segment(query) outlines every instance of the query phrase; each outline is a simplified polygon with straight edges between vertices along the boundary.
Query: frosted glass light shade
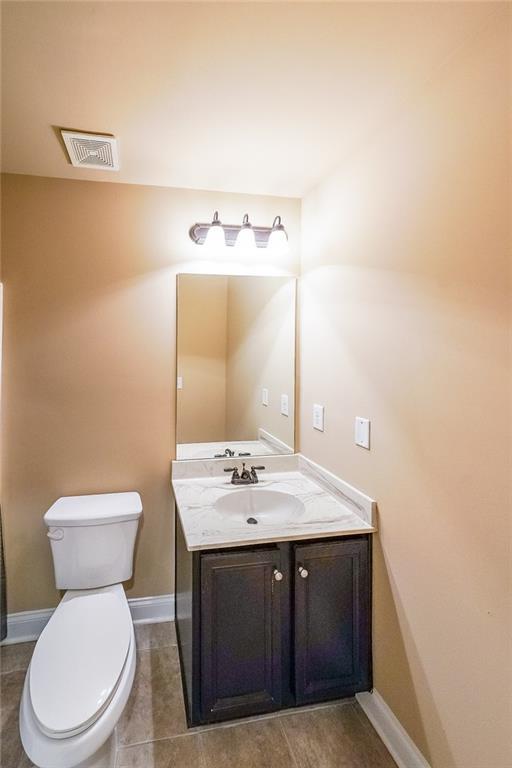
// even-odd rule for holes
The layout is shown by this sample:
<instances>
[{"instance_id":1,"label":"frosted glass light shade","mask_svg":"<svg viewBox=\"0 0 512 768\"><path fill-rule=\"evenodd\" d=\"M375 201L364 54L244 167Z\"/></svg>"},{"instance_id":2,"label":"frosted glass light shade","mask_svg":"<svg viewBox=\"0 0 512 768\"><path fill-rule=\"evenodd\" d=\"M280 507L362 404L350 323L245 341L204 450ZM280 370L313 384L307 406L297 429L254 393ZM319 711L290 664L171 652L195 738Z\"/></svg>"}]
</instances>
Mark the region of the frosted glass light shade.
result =
<instances>
[{"instance_id":1,"label":"frosted glass light shade","mask_svg":"<svg viewBox=\"0 0 512 768\"><path fill-rule=\"evenodd\" d=\"M255 252L256 246L255 236L251 226L246 227L242 227L237 236L235 247L236 252L242 255L247 255Z\"/></svg>"},{"instance_id":2,"label":"frosted glass light shade","mask_svg":"<svg viewBox=\"0 0 512 768\"><path fill-rule=\"evenodd\" d=\"M210 252L215 252L225 248L225 234L222 225L218 224L212 224L209 229L203 246Z\"/></svg>"},{"instance_id":3,"label":"frosted glass light shade","mask_svg":"<svg viewBox=\"0 0 512 768\"><path fill-rule=\"evenodd\" d=\"M268 252L274 255L285 255L288 251L288 239L284 228L274 228L270 234L267 245Z\"/></svg>"}]
</instances>

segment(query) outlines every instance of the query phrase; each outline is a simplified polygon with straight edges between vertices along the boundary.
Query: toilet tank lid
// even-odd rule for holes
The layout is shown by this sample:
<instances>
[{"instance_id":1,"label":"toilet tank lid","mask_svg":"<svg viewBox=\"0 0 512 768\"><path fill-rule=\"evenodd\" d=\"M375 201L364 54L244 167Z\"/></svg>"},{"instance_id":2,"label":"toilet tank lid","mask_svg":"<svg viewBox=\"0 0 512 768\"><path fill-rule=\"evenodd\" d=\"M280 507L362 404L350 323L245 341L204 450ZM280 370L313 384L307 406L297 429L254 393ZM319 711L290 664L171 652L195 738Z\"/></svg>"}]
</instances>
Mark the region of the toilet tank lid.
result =
<instances>
[{"instance_id":1,"label":"toilet tank lid","mask_svg":"<svg viewBox=\"0 0 512 768\"><path fill-rule=\"evenodd\" d=\"M138 492L123 492L119 493L94 494L62 497L55 501L43 517L47 526L57 526L61 527L94 525L123 522L138 519L142 511L142 502Z\"/></svg>"}]
</instances>

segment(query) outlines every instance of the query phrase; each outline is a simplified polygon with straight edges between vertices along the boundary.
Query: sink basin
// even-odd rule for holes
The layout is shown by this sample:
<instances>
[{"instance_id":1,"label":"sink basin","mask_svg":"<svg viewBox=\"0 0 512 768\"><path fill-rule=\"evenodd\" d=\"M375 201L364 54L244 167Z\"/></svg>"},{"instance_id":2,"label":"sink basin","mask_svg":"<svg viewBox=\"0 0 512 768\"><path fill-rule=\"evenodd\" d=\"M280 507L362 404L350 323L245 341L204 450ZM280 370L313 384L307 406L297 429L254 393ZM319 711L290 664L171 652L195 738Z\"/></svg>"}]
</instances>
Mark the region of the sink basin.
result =
<instances>
[{"instance_id":1,"label":"sink basin","mask_svg":"<svg viewBox=\"0 0 512 768\"><path fill-rule=\"evenodd\" d=\"M242 490L230 492L217 500L215 504L215 509L218 514L239 523L272 525L285 524L291 521L299 515L304 512L304 505L299 499L287 493L262 489L247 488Z\"/></svg>"}]
</instances>

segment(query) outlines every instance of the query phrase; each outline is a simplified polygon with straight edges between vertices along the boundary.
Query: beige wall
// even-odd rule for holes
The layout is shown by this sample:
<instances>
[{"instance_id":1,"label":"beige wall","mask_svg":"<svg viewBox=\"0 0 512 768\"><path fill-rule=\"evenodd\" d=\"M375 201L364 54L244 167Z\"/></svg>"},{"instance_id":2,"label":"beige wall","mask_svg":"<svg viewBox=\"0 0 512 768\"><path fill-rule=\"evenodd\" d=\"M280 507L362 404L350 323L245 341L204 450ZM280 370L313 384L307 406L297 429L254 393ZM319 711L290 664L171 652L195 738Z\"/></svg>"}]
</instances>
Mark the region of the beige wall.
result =
<instances>
[{"instance_id":1,"label":"beige wall","mask_svg":"<svg viewBox=\"0 0 512 768\"><path fill-rule=\"evenodd\" d=\"M380 534L375 553L374 684L435 768L508 768L512 763L510 744L511 647L510 602L511 433L510 298L511 242L510 8L501 5L485 28L439 66L438 72L388 123L380 125L354 156L303 200L303 278L301 282L301 451L378 500ZM372 444L370 452L353 445L354 416L371 418ZM326 404L326 430L323 434L310 429L312 402Z\"/></svg>"},{"instance_id":2,"label":"beige wall","mask_svg":"<svg viewBox=\"0 0 512 768\"><path fill-rule=\"evenodd\" d=\"M261 278L250 280L233 277L229 279L228 295L227 384L227 435L232 439L258 439L258 429L262 428L293 449L294 445L295 342L295 281L286 279L269 279ZM283 416L280 412L280 394L289 394L289 416ZM262 387L269 389L269 406L262 406Z\"/></svg>"},{"instance_id":3,"label":"beige wall","mask_svg":"<svg viewBox=\"0 0 512 768\"><path fill-rule=\"evenodd\" d=\"M223 441L226 436L226 369L227 347L227 294L228 278L223 276L180 275L178 285L177 338L177 375L181 377L183 388L177 391L176 438L177 443L205 442Z\"/></svg>"},{"instance_id":4,"label":"beige wall","mask_svg":"<svg viewBox=\"0 0 512 768\"><path fill-rule=\"evenodd\" d=\"M131 597L172 592L172 509L169 483L170 461L174 451L175 356L175 285L177 272L221 272L291 274L297 273L300 204L297 200L65 180L16 175L3 176L3 276L5 288L2 453L4 457L2 499L10 612L48 607L57 603L49 550L41 515L59 495L132 489L141 491L145 515L138 542ZM271 223L275 214L281 214L290 234L290 254L276 262L266 253L242 262L230 250L222 260L208 261L187 236L192 222L209 220L217 207L224 222L238 222L247 210L255 224Z\"/></svg>"}]
</instances>

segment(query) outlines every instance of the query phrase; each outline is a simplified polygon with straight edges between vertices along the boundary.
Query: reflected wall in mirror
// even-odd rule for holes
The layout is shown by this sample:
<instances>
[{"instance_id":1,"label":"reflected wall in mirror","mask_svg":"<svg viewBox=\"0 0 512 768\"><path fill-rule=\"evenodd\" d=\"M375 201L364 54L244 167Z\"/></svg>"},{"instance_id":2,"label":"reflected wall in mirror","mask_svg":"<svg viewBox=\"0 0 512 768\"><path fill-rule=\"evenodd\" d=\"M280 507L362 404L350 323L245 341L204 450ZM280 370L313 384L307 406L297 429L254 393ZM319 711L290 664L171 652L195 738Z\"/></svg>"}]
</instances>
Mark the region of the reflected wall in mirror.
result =
<instances>
[{"instance_id":1,"label":"reflected wall in mirror","mask_svg":"<svg viewBox=\"0 0 512 768\"><path fill-rule=\"evenodd\" d=\"M295 392L295 278L182 274L177 277L177 364L176 459L214 458L230 456L249 460L252 456L294 452Z\"/></svg>"}]
</instances>

